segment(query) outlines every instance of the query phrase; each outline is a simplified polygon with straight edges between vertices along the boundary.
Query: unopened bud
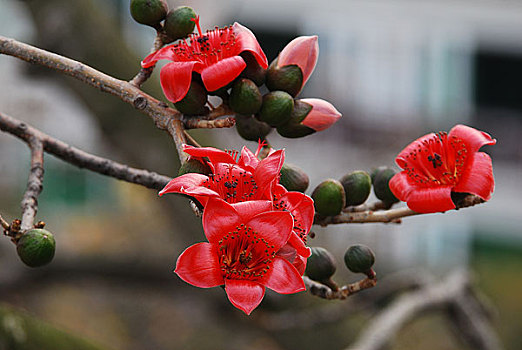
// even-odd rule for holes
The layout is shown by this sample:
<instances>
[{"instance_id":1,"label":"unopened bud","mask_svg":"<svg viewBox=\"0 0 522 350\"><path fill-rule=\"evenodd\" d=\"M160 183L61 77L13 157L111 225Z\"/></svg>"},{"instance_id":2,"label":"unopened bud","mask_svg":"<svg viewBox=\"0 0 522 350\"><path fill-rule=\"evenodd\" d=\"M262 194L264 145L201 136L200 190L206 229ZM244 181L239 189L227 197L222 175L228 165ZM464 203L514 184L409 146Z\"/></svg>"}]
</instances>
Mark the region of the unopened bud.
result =
<instances>
[{"instance_id":1,"label":"unopened bud","mask_svg":"<svg viewBox=\"0 0 522 350\"><path fill-rule=\"evenodd\" d=\"M208 164L196 158L190 158L182 164L178 172L178 176L180 176L189 173L197 173L201 174L206 175L210 174L212 171Z\"/></svg>"},{"instance_id":2,"label":"unopened bud","mask_svg":"<svg viewBox=\"0 0 522 350\"><path fill-rule=\"evenodd\" d=\"M230 95L229 100L229 104L232 109L237 113L245 115L249 115L257 113L261 107L263 99L258 87L254 82L250 80L245 78L241 78L236 81L233 85Z\"/></svg>"},{"instance_id":3,"label":"unopened bud","mask_svg":"<svg viewBox=\"0 0 522 350\"><path fill-rule=\"evenodd\" d=\"M258 86L262 86L265 82L266 77L267 69L262 67L257 61L251 52L247 51L243 51L240 55L244 60L246 64L245 69L241 72L240 76L251 80Z\"/></svg>"},{"instance_id":4,"label":"unopened bud","mask_svg":"<svg viewBox=\"0 0 522 350\"><path fill-rule=\"evenodd\" d=\"M371 271L373 264L374 266L375 258L374 254L368 246L360 244L356 244L349 247L345 253L344 258L345 264L349 270L355 273L364 273L370 276L375 274Z\"/></svg>"},{"instance_id":5,"label":"unopened bud","mask_svg":"<svg viewBox=\"0 0 522 350\"><path fill-rule=\"evenodd\" d=\"M271 64L267 71L266 78L266 85L269 90L274 91L280 90L288 93L294 97L299 93L303 85L303 74L301 68L294 64L281 67L277 66L277 57Z\"/></svg>"},{"instance_id":6,"label":"unopened bud","mask_svg":"<svg viewBox=\"0 0 522 350\"><path fill-rule=\"evenodd\" d=\"M236 115L236 129L238 133L243 139L251 141L255 141L264 140L269 133L271 132L272 128L267 124L258 120L252 116Z\"/></svg>"},{"instance_id":7,"label":"unopened bud","mask_svg":"<svg viewBox=\"0 0 522 350\"><path fill-rule=\"evenodd\" d=\"M294 100L294 108L292 112L289 120L285 123L277 127L277 131L281 136L289 138L297 138L306 136L311 134L315 132L311 127L306 126L301 123L312 110L312 105L311 105L300 100Z\"/></svg>"},{"instance_id":8,"label":"unopened bud","mask_svg":"<svg viewBox=\"0 0 522 350\"><path fill-rule=\"evenodd\" d=\"M386 204L390 205L399 201L392 193L389 187L389 183L390 179L394 176L396 172L392 169L387 167L379 167L373 174L372 180L375 196Z\"/></svg>"},{"instance_id":9,"label":"unopened bud","mask_svg":"<svg viewBox=\"0 0 522 350\"><path fill-rule=\"evenodd\" d=\"M307 260L307 264L306 268L305 273L310 279L321 282L328 281L335 272L336 270L336 264L335 259L331 253L324 248L320 247L312 247L311 250L312 254Z\"/></svg>"},{"instance_id":10,"label":"unopened bud","mask_svg":"<svg viewBox=\"0 0 522 350\"><path fill-rule=\"evenodd\" d=\"M363 204L367 199L371 191L371 179L369 175L364 171L355 171L350 173L343 176L340 181L345 191L346 201L346 206L353 206Z\"/></svg>"},{"instance_id":11,"label":"unopened bud","mask_svg":"<svg viewBox=\"0 0 522 350\"><path fill-rule=\"evenodd\" d=\"M283 91L273 91L263 96L263 99L261 108L257 115L258 119L268 124L273 127L283 124L289 120L294 107L294 101L291 95Z\"/></svg>"},{"instance_id":12,"label":"unopened bud","mask_svg":"<svg viewBox=\"0 0 522 350\"><path fill-rule=\"evenodd\" d=\"M53 258L55 254L55 248L56 244L52 233L44 229L30 229L20 237L17 243L17 253L20 258L27 266L34 267L42 266L49 263Z\"/></svg>"},{"instance_id":13,"label":"unopened bud","mask_svg":"<svg viewBox=\"0 0 522 350\"><path fill-rule=\"evenodd\" d=\"M159 23L167 16L168 6L165 0L132 0L130 3L130 9L131 15L136 22L154 27L158 26Z\"/></svg>"},{"instance_id":14,"label":"unopened bud","mask_svg":"<svg viewBox=\"0 0 522 350\"><path fill-rule=\"evenodd\" d=\"M345 206L345 194L343 186L340 182L334 179L327 179L319 184L314 190L311 197L314 201L315 208L318 213L324 216L334 216L339 214Z\"/></svg>"},{"instance_id":15,"label":"unopened bud","mask_svg":"<svg viewBox=\"0 0 522 350\"><path fill-rule=\"evenodd\" d=\"M180 39L186 38L188 36L194 31L195 25L194 19L196 18L196 14L192 8L187 6L182 6L172 10L167 14L164 26L165 33L166 33L170 40L174 41Z\"/></svg>"},{"instance_id":16,"label":"unopened bud","mask_svg":"<svg viewBox=\"0 0 522 350\"><path fill-rule=\"evenodd\" d=\"M284 186L288 191L292 191L305 192L309 185L309 178L307 174L300 168L290 163L284 163L281 169L280 174L280 184Z\"/></svg>"},{"instance_id":17,"label":"unopened bud","mask_svg":"<svg viewBox=\"0 0 522 350\"><path fill-rule=\"evenodd\" d=\"M184 114L189 115L200 115L206 113L207 93L203 86L199 83L193 80L187 93L179 102L173 103L177 110Z\"/></svg>"}]
</instances>

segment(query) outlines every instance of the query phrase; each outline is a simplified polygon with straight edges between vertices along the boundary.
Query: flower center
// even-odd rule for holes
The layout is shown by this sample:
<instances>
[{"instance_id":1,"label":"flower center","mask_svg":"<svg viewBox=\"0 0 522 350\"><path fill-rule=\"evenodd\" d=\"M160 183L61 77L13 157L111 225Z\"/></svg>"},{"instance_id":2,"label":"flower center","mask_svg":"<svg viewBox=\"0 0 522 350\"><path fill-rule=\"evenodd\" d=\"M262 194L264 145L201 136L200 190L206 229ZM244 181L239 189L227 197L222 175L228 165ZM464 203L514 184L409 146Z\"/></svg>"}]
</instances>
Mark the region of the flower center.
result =
<instances>
[{"instance_id":1,"label":"flower center","mask_svg":"<svg viewBox=\"0 0 522 350\"><path fill-rule=\"evenodd\" d=\"M225 278L236 279L258 279L268 272L276 253L274 245L270 245L265 239L261 237L251 228L243 224L241 224L233 231L226 234L219 242L219 258L221 270Z\"/></svg>"},{"instance_id":2,"label":"flower center","mask_svg":"<svg viewBox=\"0 0 522 350\"><path fill-rule=\"evenodd\" d=\"M258 187L254 178L251 173L232 164L218 164L216 167L216 174L210 174L207 181L206 179L202 185L217 192L222 199L229 203L236 203L256 199Z\"/></svg>"},{"instance_id":3,"label":"flower center","mask_svg":"<svg viewBox=\"0 0 522 350\"><path fill-rule=\"evenodd\" d=\"M417 143L417 147L410 152L406 157L403 167L409 177L417 183L426 186L455 185L460 177L467 157L467 148L465 142L452 135L450 139L446 133L442 132Z\"/></svg>"},{"instance_id":4,"label":"flower center","mask_svg":"<svg viewBox=\"0 0 522 350\"><path fill-rule=\"evenodd\" d=\"M237 55L239 49L236 40L236 35L231 26L223 28L216 28L212 30L207 30L203 35L199 22L199 16L192 20L196 23L199 34L190 34L189 39L170 46L174 56L172 60L176 62L199 61L205 68L223 59Z\"/></svg>"}]
</instances>

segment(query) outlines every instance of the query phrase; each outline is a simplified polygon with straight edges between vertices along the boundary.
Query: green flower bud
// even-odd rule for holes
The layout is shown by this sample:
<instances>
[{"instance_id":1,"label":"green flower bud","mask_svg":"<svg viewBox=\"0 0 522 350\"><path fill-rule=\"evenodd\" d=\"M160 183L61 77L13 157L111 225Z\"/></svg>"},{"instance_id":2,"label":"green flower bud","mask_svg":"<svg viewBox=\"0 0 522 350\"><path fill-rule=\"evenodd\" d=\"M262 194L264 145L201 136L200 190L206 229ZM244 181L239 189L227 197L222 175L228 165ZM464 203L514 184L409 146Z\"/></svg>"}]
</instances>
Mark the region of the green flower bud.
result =
<instances>
[{"instance_id":1,"label":"green flower bud","mask_svg":"<svg viewBox=\"0 0 522 350\"><path fill-rule=\"evenodd\" d=\"M332 179L327 179L319 184L314 190L311 197L314 201L315 208L318 213L325 216L331 216L338 215L345 206L345 194L343 186L339 181Z\"/></svg>"},{"instance_id":2,"label":"green flower bud","mask_svg":"<svg viewBox=\"0 0 522 350\"><path fill-rule=\"evenodd\" d=\"M229 100L229 104L232 109L237 113L245 115L249 115L257 113L261 107L263 99L258 87L254 82L250 80L245 78L241 78L236 81L233 86L230 95Z\"/></svg>"},{"instance_id":3,"label":"green flower bud","mask_svg":"<svg viewBox=\"0 0 522 350\"><path fill-rule=\"evenodd\" d=\"M370 271L375 261L375 256L371 249L365 245L359 244L350 246L345 253L344 260L346 265L349 270L355 273L359 273L372 274Z\"/></svg>"},{"instance_id":4,"label":"green flower bud","mask_svg":"<svg viewBox=\"0 0 522 350\"><path fill-rule=\"evenodd\" d=\"M307 260L307 264L306 268L305 273L310 279L321 282L328 281L335 272L336 270L336 264L335 259L331 253L325 249L321 247L312 247L311 250L312 254Z\"/></svg>"},{"instance_id":5,"label":"green flower bud","mask_svg":"<svg viewBox=\"0 0 522 350\"><path fill-rule=\"evenodd\" d=\"M312 110L312 105L309 104L300 100L294 100L294 107L289 120L285 123L277 127L277 131L281 136L289 138L298 138L306 136L315 132L315 130L309 127L302 124L301 123Z\"/></svg>"},{"instance_id":6,"label":"green flower bud","mask_svg":"<svg viewBox=\"0 0 522 350\"><path fill-rule=\"evenodd\" d=\"M167 14L168 6L165 0L132 0L130 3L130 9L131 15L135 21L141 24L147 25L155 27L164 19Z\"/></svg>"},{"instance_id":7,"label":"green flower bud","mask_svg":"<svg viewBox=\"0 0 522 350\"><path fill-rule=\"evenodd\" d=\"M253 55L248 51L243 51L240 55L245 61L246 67L239 76L252 80L257 86L262 86L265 82L265 80L267 69L261 67Z\"/></svg>"},{"instance_id":8,"label":"green flower bud","mask_svg":"<svg viewBox=\"0 0 522 350\"><path fill-rule=\"evenodd\" d=\"M210 174L212 171L208 164L198 159L194 158L190 158L190 159L184 162L181 166L178 172L178 176L180 176L189 173L197 173L201 174L206 175Z\"/></svg>"},{"instance_id":9,"label":"green flower bud","mask_svg":"<svg viewBox=\"0 0 522 350\"><path fill-rule=\"evenodd\" d=\"M283 91L273 91L263 96L263 99L261 108L257 115L257 118L273 127L283 124L289 120L294 107L294 101L291 95Z\"/></svg>"},{"instance_id":10,"label":"green flower bud","mask_svg":"<svg viewBox=\"0 0 522 350\"><path fill-rule=\"evenodd\" d=\"M242 138L246 140L253 141L264 140L269 133L271 132L272 128L267 124L258 120L252 116L236 115L236 129L238 133Z\"/></svg>"},{"instance_id":11,"label":"green flower bud","mask_svg":"<svg viewBox=\"0 0 522 350\"><path fill-rule=\"evenodd\" d=\"M184 114L189 115L198 115L205 114L207 110L205 106L207 101L207 93L204 87L199 83L193 80L189 89L189 90L184 98L178 102L173 103L177 110Z\"/></svg>"},{"instance_id":12,"label":"green flower bud","mask_svg":"<svg viewBox=\"0 0 522 350\"><path fill-rule=\"evenodd\" d=\"M389 205L395 203L400 201L394 196L389 187L389 182L391 178L396 174L395 170L385 167L381 167L376 170L374 174L373 179L374 192L377 198Z\"/></svg>"},{"instance_id":13,"label":"green flower bud","mask_svg":"<svg viewBox=\"0 0 522 350\"><path fill-rule=\"evenodd\" d=\"M305 192L309 185L309 178L307 174L300 168L290 163L284 163L281 169L280 174L280 184L284 186L288 191L292 191Z\"/></svg>"},{"instance_id":14,"label":"green flower bud","mask_svg":"<svg viewBox=\"0 0 522 350\"><path fill-rule=\"evenodd\" d=\"M182 6L172 10L166 15L166 19L164 24L164 28L165 32L169 38L173 41L185 38L193 32L195 27L195 23L192 19L196 18L196 14L192 8L186 6Z\"/></svg>"},{"instance_id":15,"label":"green flower bud","mask_svg":"<svg viewBox=\"0 0 522 350\"><path fill-rule=\"evenodd\" d=\"M56 244L52 233L44 229L32 229L24 233L18 241L17 244L17 253L20 258L27 266L34 267L42 266L49 263L54 258Z\"/></svg>"},{"instance_id":16,"label":"green flower bud","mask_svg":"<svg viewBox=\"0 0 522 350\"><path fill-rule=\"evenodd\" d=\"M371 179L367 172L361 171L355 171L350 173L343 176L340 181L343 186L345 191L346 201L346 206L353 206L363 204L367 199L371 191Z\"/></svg>"},{"instance_id":17,"label":"green flower bud","mask_svg":"<svg viewBox=\"0 0 522 350\"><path fill-rule=\"evenodd\" d=\"M265 84L269 90L274 91L278 90L287 92L294 97L299 93L303 85L303 73L300 67L296 65L287 65L282 67L278 67L277 63L278 59L277 57L271 64L268 69L266 76L266 80Z\"/></svg>"}]
</instances>

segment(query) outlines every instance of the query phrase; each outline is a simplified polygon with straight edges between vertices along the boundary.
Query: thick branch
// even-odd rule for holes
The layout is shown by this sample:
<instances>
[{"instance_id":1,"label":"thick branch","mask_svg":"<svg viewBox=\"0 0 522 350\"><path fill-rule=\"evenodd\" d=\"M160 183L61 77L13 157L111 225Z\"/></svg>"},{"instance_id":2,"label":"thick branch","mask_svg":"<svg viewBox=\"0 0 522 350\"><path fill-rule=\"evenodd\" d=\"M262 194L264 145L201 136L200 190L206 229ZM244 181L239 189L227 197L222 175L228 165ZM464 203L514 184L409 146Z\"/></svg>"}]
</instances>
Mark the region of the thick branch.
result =
<instances>
[{"instance_id":1,"label":"thick branch","mask_svg":"<svg viewBox=\"0 0 522 350\"><path fill-rule=\"evenodd\" d=\"M483 332L478 338L480 343L473 349L488 350L497 350L502 349L488 323L482 323L482 328L475 326L474 319L484 317L479 312L467 306L468 301L472 296L469 292L470 282L469 275L463 271L457 271L439 283L427 286L419 290L405 294L397 299L367 325L357 341L348 349L359 350L382 350L391 342L397 333L407 322L428 310L443 309L456 304L466 309L466 313L460 312L461 316L465 317L466 322L460 324L460 326L471 327L473 332Z\"/></svg>"},{"instance_id":2,"label":"thick branch","mask_svg":"<svg viewBox=\"0 0 522 350\"><path fill-rule=\"evenodd\" d=\"M21 228L23 232L33 227L35 217L37 212L38 202L38 197L42 190L43 186L43 177L44 173L43 162L43 144L41 140L33 136L29 138L28 144L31 151L31 167L25 193L21 202L22 214L22 219Z\"/></svg>"},{"instance_id":3,"label":"thick branch","mask_svg":"<svg viewBox=\"0 0 522 350\"><path fill-rule=\"evenodd\" d=\"M93 155L71 146L44 133L28 125L23 122L4 114L0 113L0 130L10 133L29 144L35 140L42 145L44 151L52 154L61 159L78 167L83 168L128 182L138 184L152 189L161 190L170 179L169 177L145 170L133 168L104 158Z\"/></svg>"},{"instance_id":4,"label":"thick branch","mask_svg":"<svg viewBox=\"0 0 522 350\"><path fill-rule=\"evenodd\" d=\"M235 117L225 117L227 118L209 120L193 118L188 118L184 120L184 125L186 129L193 129L202 128L206 129L219 128L229 128L234 126L236 122Z\"/></svg>"},{"instance_id":5,"label":"thick branch","mask_svg":"<svg viewBox=\"0 0 522 350\"><path fill-rule=\"evenodd\" d=\"M334 291L333 289L326 285L312 280L304 275L303 280L307 289L312 295L329 300L334 299L345 299L350 296L362 290L374 287L377 283L377 279L373 278L366 278L357 282L343 286Z\"/></svg>"},{"instance_id":6,"label":"thick branch","mask_svg":"<svg viewBox=\"0 0 522 350\"><path fill-rule=\"evenodd\" d=\"M400 219L408 216L421 215L421 213L418 213L406 207L378 211L369 210L348 212L343 212L339 215L326 217L316 213L313 223L324 227L332 224L355 223L375 223L379 222L384 223L400 223ZM455 209L457 210L461 208L469 207L485 202L480 197L473 195L468 195L465 199L459 202L459 206Z\"/></svg>"}]
</instances>

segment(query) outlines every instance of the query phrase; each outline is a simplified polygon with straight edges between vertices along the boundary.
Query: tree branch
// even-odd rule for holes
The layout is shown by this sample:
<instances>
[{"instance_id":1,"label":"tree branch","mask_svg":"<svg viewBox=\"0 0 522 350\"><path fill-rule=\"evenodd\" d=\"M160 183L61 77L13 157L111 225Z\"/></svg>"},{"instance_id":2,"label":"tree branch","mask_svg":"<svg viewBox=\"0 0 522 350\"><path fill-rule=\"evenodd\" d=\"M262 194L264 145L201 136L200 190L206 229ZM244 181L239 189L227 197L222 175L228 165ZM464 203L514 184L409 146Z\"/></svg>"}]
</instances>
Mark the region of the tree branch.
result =
<instances>
[{"instance_id":1,"label":"tree branch","mask_svg":"<svg viewBox=\"0 0 522 350\"><path fill-rule=\"evenodd\" d=\"M28 144L31 151L31 167L26 189L21 202L22 214L21 230L25 231L33 227L38 207L38 197L42 190L43 186L43 177L44 173L43 162L43 144L41 140L33 136L29 138Z\"/></svg>"},{"instance_id":2,"label":"tree branch","mask_svg":"<svg viewBox=\"0 0 522 350\"><path fill-rule=\"evenodd\" d=\"M303 275L303 280L308 291L313 295L321 298L330 300L335 299L340 299L342 300L362 290L374 287L377 282L377 278L366 278L357 282L340 287L339 289L335 291L327 285L314 281L307 277Z\"/></svg>"}]
</instances>

